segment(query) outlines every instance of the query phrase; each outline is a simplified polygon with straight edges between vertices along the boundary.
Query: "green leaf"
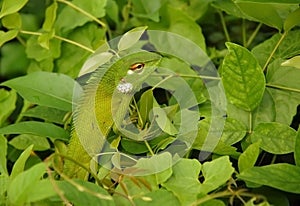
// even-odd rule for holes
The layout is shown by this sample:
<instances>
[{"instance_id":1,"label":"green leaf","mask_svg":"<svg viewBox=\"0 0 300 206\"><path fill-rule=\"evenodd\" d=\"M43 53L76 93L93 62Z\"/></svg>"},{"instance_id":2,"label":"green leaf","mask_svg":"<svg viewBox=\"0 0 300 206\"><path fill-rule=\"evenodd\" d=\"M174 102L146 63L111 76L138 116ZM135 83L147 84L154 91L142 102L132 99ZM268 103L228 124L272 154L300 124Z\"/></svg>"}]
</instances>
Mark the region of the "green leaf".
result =
<instances>
[{"instance_id":1,"label":"green leaf","mask_svg":"<svg viewBox=\"0 0 300 206\"><path fill-rule=\"evenodd\" d=\"M178 8L195 21L205 15L209 7L209 5L211 2L212 1L202 0L196 0L184 1L178 0L174 0L167 3L171 5L175 8Z\"/></svg>"},{"instance_id":2,"label":"green leaf","mask_svg":"<svg viewBox=\"0 0 300 206\"><path fill-rule=\"evenodd\" d=\"M294 152L294 157L296 165L300 167L300 130L298 130L296 140Z\"/></svg>"},{"instance_id":3,"label":"green leaf","mask_svg":"<svg viewBox=\"0 0 300 206\"><path fill-rule=\"evenodd\" d=\"M111 197L106 190L93 183L84 181L82 180L75 180L75 182L76 186L66 181L60 181L56 183L63 192L65 197L75 205L92 205L99 206L104 205L109 206L113 206L115 205Z\"/></svg>"},{"instance_id":4,"label":"green leaf","mask_svg":"<svg viewBox=\"0 0 300 206\"><path fill-rule=\"evenodd\" d=\"M77 77L80 70L84 64L89 62L85 62L91 53L77 46L64 42L62 44L62 53L59 59L56 61L59 73L63 73L68 75L74 78ZM71 31L67 38L71 40L79 43L87 47L92 48L98 48L101 44L101 49L103 44L106 44L104 40L105 38L105 30L100 28L96 25L92 23L89 23L79 28L75 29ZM97 50L93 55L94 55L91 59L93 66L100 65L109 61L112 55L110 54L103 55L99 55L102 51L97 54ZM87 67L90 68L91 66Z\"/></svg>"},{"instance_id":5,"label":"green leaf","mask_svg":"<svg viewBox=\"0 0 300 206\"><path fill-rule=\"evenodd\" d=\"M276 118L276 114L275 103L272 96L268 90L265 90L262 100L259 106L256 108L252 114L253 123L253 127L254 127L260 123L265 122L274 122ZM247 120L249 123L249 114ZM240 113L236 114L239 115L240 115Z\"/></svg>"},{"instance_id":6,"label":"green leaf","mask_svg":"<svg viewBox=\"0 0 300 206\"><path fill-rule=\"evenodd\" d=\"M29 189L28 187L28 191L26 194L26 202L28 203L35 202L49 198L55 196L57 196L57 191L54 190L54 184L57 184L50 181L52 180L48 179L43 179L45 180L35 181L37 182L32 182L32 184Z\"/></svg>"},{"instance_id":7,"label":"green leaf","mask_svg":"<svg viewBox=\"0 0 300 206\"><path fill-rule=\"evenodd\" d=\"M52 30L56 19L57 8L58 8L57 2L54 2L46 9L45 20L42 27L44 29L42 30L48 31L48 32Z\"/></svg>"},{"instance_id":8,"label":"green leaf","mask_svg":"<svg viewBox=\"0 0 300 206\"><path fill-rule=\"evenodd\" d=\"M164 171L169 168L172 167L172 158L171 154L167 152L164 152L150 157L148 158L140 158L137 162L133 167L133 168L137 168L137 170L134 174L134 175L139 176L154 174Z\"/></svg>"},{"instance_id":9,"label":"green leaf","mask_svg":"<svg viewBox=\"0 0 300 206\"><path fill-rule=\"evenodd\" d=\"M272 54L271 62L275 59L280 59L278 58L285 59L290 58L298 54L300 54L300 31L298 30L294 30L296 31L291 31L286 35L273 55ZM275 47L282 35L278 33L274 35L271 38L266 40L262 43L255 46L252 50L252 52L258 61L261 66L265 66L264 65Z\"/></svg>"},{"instance_id":10,"label":"green leaf","mask_svg":"<svg viewBox=\"0 0 300 206\"><path fill-rule=\"evenodd\" d=\"M160 129L170 135L174 135L178 134L178 130L176 128L172 123L170 119L168 117L166 113L163 108L160 108L158 104L157 106L152 109L155 120L160 128L162 128Z\"/></svg>"},{"instance_id":11,"label":"green leaf","mask_svg":"<svg viewBox=\"0 0 300 206\"><path fill-rule=\"evenodd\" d=\"M28 57L36 60L39 62L46 59L51 58L56 58L60 57L61 53L61 40L60 40L53 38L49 40L49 49L41 46L38 40L39 37L33 35L27 40L26 49L26 53Z\"/></svg>"},{"instance_id":12,"label":"green leaf","mask_svg":"<svg viewBox=\"0 0 300 206\"><path fill-rule=\"evenodd\" d=\"M2 21L3 26L7 28L8 29L20 29L22 24L21 15L18 13L14 13L9 15L8 15L3 18Z\"/></svg>"},{"instance_id":13,"label":"green leaf","mask_svg":"<svg viewBox=\"0 0 300 206\"><path fill-rule=\"evenodd\" d=\"M167 206L179 206L181 205L176 196L171 192L164 189L160 189L146 194L139 198L134 200L134 202L136 205L143 206L162 205Z\"/></svg>"},{"instance_id":14,"label":"green leaf","mask_svg":"<svg viewBox=\"0 0 300 206\"><path fill-rule=\"evenodd\" d=\"M1 201L3 200L4 203L4 201L2 197L3 193L7 191L7 188L9 184L9 176L7 175L0 175L0 201Z\"/></svg>"},{"instance_id":15,"label":"green leaf","mask_svg":"<svg viewBox=\"0 0 300 206\"><path fill-rule=\"evenodd\" d=\"M267 86L282 86L286 88L291 90L295 89L299 91L300 94L300 85L299 83L300 69L293 67L286 66L282 66L283 62L281 59L276 59L269 65L266 78L267 78Z\"/></svg>"},{"instance_id":16,"label":"green leaf","mask_svg":"<svg viewBox=\"0 0 300 206\"><path fill-rule=\"evenodd\" d=\"M3 0L1 9L0 14L0 18L4 17L5 16L16 12L20 10L28 1L29 0Z\"/></svg>"},{"instance_id":17,"label":"green leaf","mask_svg":"<svg viewBox=\"0 0 300 206\"><path fill-rule=\"evenodd\" d=\"M133 7L132 12L134 16L142 18L149 18L149 19L154 21L157 22L159 21L159 11L162 5L163 3L164 5L164 1L158 0L154 0L150 2L146 0L133 0L132 3Z\"/></svg>"},{"instance_id":18,"label":"green leaf","mask_svg":"<svg viewBox=\"0 0 300 206\"><path fill-rule=\"evenodd\" d=\"M33 148L34 151L43 151L49 149L50 149L50 145L46 138L34 135L22 134L15 137L10 141L9 140L9 144L13 146L17 149L22 150L26 149L28 146L33 145L34 145Z\"/></svg>"},{"instance_id":19,"label":"green leaf","mask_svg":"<svg viewBox=\"0 0 300 206\"><path fill-rule=\"evenodd\" d=\"M149 36L150 43L152 43L158 51L163 52L175 54L180 54L174 56L179 57L187 57L185 58L202 56L206 51L205 39L202 33L201 27L194 21L180 10L176 8L170 6L166 6L166 9L161 13L160 22L156 23L151 21L146 22L150 29L157 30L161 30L174 33L183 36L179 38L165 33L151 31L153 32L147 32ZM183 47L191 49L193 52L199 51L199 46L201 50L202 50L200 54L194 55L189 55ZM194 62L199 62L203 61L198 59L194 61L189 61L189 63L202 66ZM206 59L202 62L203 66L207 63ZM188 40L192 41L195 44L191 44L191 42L185 42ZM181 39L183 37L188 38L186 39ZM180 41L177 40L180 39Z\"/></svg>"},{"instance_id":20,"label":"green leaf","mask_svg":"<svg viewBox=\"0 0 300 206\"><path fill-rule=\"evenodd\" d=\"M36 182L38 182L45 172L46 171L46 167L45 163L42 162L33 166L33 167L17 175L11 182L8 189L8 198L9 202L13 205L24 205L27 201L27 195L31 192L37 189L38 188L32 188L34 187Z\"/></svg>"},{"instance_id":21,"label":"green leaf","mask_svg":"<svg viewBox=\"0 0 300 206\"><path fill-rule=\"evenodd\" d=\"M256 143L251 144L240 156L238 160L238 165L239 171L240 173L247 169L248 169L252 168L255 164L259 155L260 149L260 142L256 142Z\"/></svg>"},{"instance_id":22,"label":"green leaf","mask_svg":"<svg viewBox=\"0 0 300 206\"><path fill-rule=\"evenodd\" d=\"M254 19L259 22L261 22L271 27L273 27L281 31L283 27L283 23L284 19L282 17L282 12L283 14L285 10L287 12L289 11L291 6L289 5L280 5L280 9L276 4L264 4L252 2L249 2L237 1L236 4L241 10L243 13L250 17L249 21Z\"/></svg>"},{"instance_id":23,"label":"green leaf","mask_svg":"<svg viewBox=\"0 0 300 206\"><path fill-rule=\"evenodd\" d=\"M261 141L260 147L264 150L270 153L275 154L284 154L288 153L293 152L295 148L296 132L296 131L287 125L286 125L279 123L274 122L270 122L268 123L261 123L255 127L253 132L250 137L251 137L251 141L254 142Z\"/></svg>"},{"instance_id":24,"label":"green leaf","mask_svg":"<svg viewBox=\"0 0 300 206\"><path fill-rule=\"evenodd\" d=\"M241 18L252 20L255 20L253 19L242 12L240 8L239 8L237 4L231 0L216 0L212 2L212 6L220 10L224 11L228 14L236 17Z\"/></svg>"},{"instance_id":25,"label":"green leaf","mask_svg":"<svg viewBox=\"0 0 300 206\"><path fill-rule=\"evenodd\" d=\"M189 205L197 199L197 195L199 194L200 190L200 183L198 179L198 176L200 172L201 166L201 165L197 160L193 159L182 159L176 163L173 167L173 173L171 177L164 183L162 183L162 187L163 185L167 190L171 191L177 196L180 201L181 205Z\"/></svg>"},{"instance_id":26,"label":"green leaf","mask_svg":"<svg viewBox=\"0 0 300 206\"><path fill-rule=\"evenodd\" d=\"M154 99L153 92L150 88L149 90L145 91L142 95L139 102L139 110L142 122L140 123L144 123L141 125L143 125L147 122L145 121L149 121L149 116L150 112L153 107L153 103Z\"/></svg>"},{"instance_id":27,"label":"green leaf","mask_svg":"<svg viewBox=\"0 0 300 206\"><path fill-rule=\"evenodd\" d=\"M300 69L300 55L296 56L295 56L281 63L281 66L292 67L299 69Z\"/></svg>"},{"instance_id":28,"label":"green leaf","mask_svg":"<svg viewBox=\"0 0 300 206\"><path fill-rule=\"evenodd\" d=\"M121 51L125 50L131 47L137 43L147 28L147 26L143 26L145 27L138 27L131 30L125 33L120 39L118 43L118 50Z\"/></svg>"},{"instance_id":29,"label":"green leaf","mask_svg":"<svg viewBox=\"0 0 300 206\"><path fill-rule=\"evenodd\" d=\"M221 138L221 141L228 145L232 145L238 142L245 137L246 133L246 127L242 123L237 120L230 118L226 118L226 120Z\"/></svg>"},{"instance_id":30,"label":"green leaf","mask_svg":"<svg viewBox=\"0 0 300 206\"><path fill-rule=\"evenodd\" d=\"M245 48L236 44L231 43L227 42L226 45L228 48L229 52L224 59L222 67L222 79L226 95L231 103L247 111L253 111L259 104L262 98L264 92L265 86L265 80L264 75L261 68L253 55Z\"/></svg>"},{"instance_id":31,"label":"green leaf","mask_svg":"<svg viewBox=\"0 0 300 206\"><path fill-rule=\"evenodd\" d=\"M0 108L5 108L5 110L2 110L0 114L0 127L4 124L6 120L12 113L15 109L16 107L16 103L17 97L16 92L11 90L12 91L7 91L3 89L0 89Z\"/></svg>"},{"instance_id":32,"label":"green leaf","mask_svg":"<svg viewBox=\"0 0 300 206\"><path fill-rule=\"evenodd\" d=\"M56 25L57 29L56 30L58 31L63 30L61 31L66 32L72 30L77 27L83 26L83 25L88 22L93 20L91 19L82 13L76 10L70 6L65 6L62 10L57 17ZM71 3L93 16L97 18L100 18L105 16L105 12L106 0L100 0L102 1L96 0L83 1L81 0L73 0Z\"/></svg>"},{"instance_id":33,"label":"green leaf","mask_svg":"<svg viewBox=\"0 0 300 206\"><path fill-rule=\"evenodd\" d=\"M14 89L25 99L29 101L43 106L47 106L67 111L72 111L73 90L80 91L80 86L73 79L68 76L61 74L52 73L44 72L35 72L28 75L3 82L1 85L7 86Z\"/></svg>"},{"instance_id":34,"label":"green leaf","mask_svg":"<svg viewBox=\"0 0 300 206\"><path fill-rule=\"evenodd\" d=\"M279 163L277 164L270 165L259 167L254 167L250 169L243 171L242 173L238 175L238 178L243 179L241 180L249 181L254 183L266 185L274 188L288 192L299 194L300 194L300 190L299 186L300 182L300 168L296 166L290 164L284 163Z\"/></svg>"},{"instance_id":35,"label":"green leaf","mask_svg":"<svg viewBox=\"0 0 300 206\"><path fill-rule=\"evenodd\" d=\"M205 162L202 167L202 173L204 177L204 182L201 184L200 191L202 194L206 194L216 189L226 183L230 178L234 171L234 169L232 166L228 156L223 156L221 157L216 159L210 162Z\"/></svg>"},{"instance_id":36,"label":"green leaf","mask_svg":"<svg viewBox=\"0 0 300 206\"><path fill-rule=\"evenodd\" d=\"M109 18L113 20L116 24L119 24L119 9L118 5L115 0L107 0L106 8L104 9L106 9L106 13Z\"/></svg>"},{"instance_id":37,"label":"green leaf","mask_svg":"<svg viewBox=\"0 0 300 206\"><path fill-rule=\"evenodd\" d=\"M299 4L299 0L236 0L236 2L251 2L264 3L268 3L266 4L271 3L286 4Z\"/></svg>"},{"instance_id":38,"label":"green leaf","mask_svg":"<svg viewBox=\"0 0 300 206\"><path fill-rule=\"evenodd\" d=\"M268 88L267 89L271 95L274 100L275 106L276 116L275 121L278 122L285 124L290 125L293 119L293 117L296 113L296 109L299 104L300 100L300 94L295 92L290 92L278 89Z\"/></svg>"},{"instance_id":39,"label":"green leaf","mask_svg":"<svg viewBox=\"0 0 300 206\"><path fill-rule=\"evenodd\" d=\"M64 124L64 119L68 112L57 109L49 107L41 106L36 106L34 107L29 109L23 113L22 114L23 116L30 117L38 118L46 121L47 122L51 122L60 124Z\"/></svg>"},{"instance_id":40,"label":"green leaf","mask_svg":"<svg viewBox=\"0 0 300 206\"><path fill-rule=\"evenodd\" d=\"M13 39L17 36L18 32L17 30L10 30L6 32L0 30L0 47L5 43Z\"/></svg>"},{"instance_id":41,"label":"green leaf","mask_svg":"<svg viewBox=\"0 0 300 206\"><path fill-rule=\"evenodd\" d=\"M13 179L18 175L24 171L25 164L30 155L32 151L33 145L29 146L26 150L24 150L15 163L12 169L12 171L10 177L12 179Z\"/></svg>"},{"instance_id":42,"label":"green leaf","mask_svg":"<svg viewBox=\"0 0 300 206\"><path fill-rule=\"evenodd\" d=\"M0 134L30 134L45 137L49 137L53 139L53 140L58 139L66 141L69 139L69 135L67 131L62 128L57 126L53 124L43 122L27 121L26 122L22 122L6 126L7 127L0 128Z\"/></svg>"},{"instance_id":43,"label":"green leaf","mask_svg":"<svg viewBox=\"0 0 300 206\"><path fill-rule=\"evenodd\" d=\"M1 150L0 157L0 175L8 175L7 167L6 163L7 163L6 157L7 153L7 139L2 135L0 135L0 152ZM2 194L1 192L0 195Z\"/></svg>"},{"instance_id":44,"label":"green leaf","mask_svg":"<svg viewBox=\"0 0 300 206\"><path fill-rule=\"evenodd\" d=\"M297 9L289 14L286 19L284 23L284 29L286 32L290 30L296 26L299 25L300 12L300 8Z\"/></svg>"}]
</instances>

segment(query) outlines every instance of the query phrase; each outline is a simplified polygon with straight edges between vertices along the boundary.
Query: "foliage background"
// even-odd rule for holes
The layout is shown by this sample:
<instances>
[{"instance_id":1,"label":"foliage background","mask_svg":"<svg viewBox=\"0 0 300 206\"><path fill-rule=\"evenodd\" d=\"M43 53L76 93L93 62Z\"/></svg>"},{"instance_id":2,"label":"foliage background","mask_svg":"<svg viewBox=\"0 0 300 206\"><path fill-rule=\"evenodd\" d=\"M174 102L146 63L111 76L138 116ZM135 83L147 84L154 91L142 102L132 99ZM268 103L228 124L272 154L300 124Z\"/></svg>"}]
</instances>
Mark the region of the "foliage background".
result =
<instances>
[{"instance_id":1,"label":"foliage background","mask_svg":"<svg viewBox=\"0 0 300 206\"><path fill-rule=\"evenodd\" d=\"M134 204L139 205L155 204L196 205L202 203L206 205L294 205L299 201L300 167L300 133L298 128L300 120L300 60L299 1L295 0L239 0L235 1L201 0L92 0L88 1L80 0L69 1L63 0L1 0L0 46L1 44L0 80L0 205L43 205L42 201L47 205L63 204L69 201L79 205L87 204L102 205ZM80 69L87 58L101 45L135 27L146 25L150 29L174 32L191 40L205 51L219 70L229 102L225 129L223 137L224 145L214 152L209 162L197 162L200 147L195 143L189 156L164 174L158 174L159 181L146 177L137 180L125 176L119 181L105 178L99 173L99 179L110 182L101 187L97 186L93 178L89 181L58 180L57 169L54 162L62 160L52 154L65 151L69 137L72 88ZM204 112L209 100L199 105L204 114L204 118L211 117ZM208 132L207 121L200 121L204 129L201 134ZM259 85L255 80L260 79L264 80ZM44 71L48 73L40 73L36 71Z\"/></svg>"}]
</instances>

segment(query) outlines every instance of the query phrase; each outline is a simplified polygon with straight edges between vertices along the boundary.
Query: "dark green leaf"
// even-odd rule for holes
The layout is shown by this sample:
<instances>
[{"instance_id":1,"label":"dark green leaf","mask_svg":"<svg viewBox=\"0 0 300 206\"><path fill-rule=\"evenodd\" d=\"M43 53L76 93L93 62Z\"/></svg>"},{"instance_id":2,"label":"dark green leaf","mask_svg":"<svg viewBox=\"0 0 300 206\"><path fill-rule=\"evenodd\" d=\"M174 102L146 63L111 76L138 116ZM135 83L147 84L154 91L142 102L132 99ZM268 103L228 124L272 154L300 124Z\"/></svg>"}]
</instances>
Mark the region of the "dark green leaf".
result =
<instances>
[{"instance_id":1,"label":"dark green leaf","mask_svg":"<svg viewBox=\"0 0 300 206\"><path fill-rule=\"evenodd\" d=\"M2 135L0 135L0 152L1 150L0 157L0 175L8 175L7 167L6 163L7 163L6 157L7 153L7 139ZM2 194L1 192L0 195Z\"/></svg>"},{"instance_id":2,"label":"dark green leaf","mask_svg":"<svg viewBox=\"0 0 300 206\"><path fill-rule=\"evenodd\" d=\"M80 86L74 80L67 76L62 74L58 74L45 72L35 72L28 75L3 82L1 85L7 86L12 88L16 90L23 98L29 101L43 106L47 106L67 111L72 111L73 90L76 89L80 92Z\"/></svg>"},{"instance_id":3,"label":"dark green leaf","mask_svg":"<svg viewBox=\"0 0 300 206\"><path fill-rule=\"evenodd\" d=\"M29 61L26 55L24 46L17 42L13 41L8 43L7 43L1 47L1 55L0 68L1 66L0 72L0 76L7 78L7 79L26 74L27 69L29 62ZM10 55L13 53L15 55Z\"/></svg>"},{"instance_id":4,"label":"dark green leaf","mask_svg":"<svg viewBox=\"0 0 300 206\"><path fill-rule=\"evenodd\" d=\"M297 9L288 15L284 23L284 30L287 31L291 30L294 27L298 25L299 25L300 12L300 8Z\"/></svg>"},{"instance_id":5,"label":"dark green leaf","mask_svg":"<svg viewBox=\"0 0 300 206\"><path fill-rule=\"evenodd\" d=\"M20 10L28 1L29 0L3 0L1 9L0 14L0 18L4 17L5 16L16 12Z\"/></svg>"},{"instance_id":6,"label":"dark green leaf","mask_svg":"<svg viewBox=\"0 0 300 206\"><path fill-rule=\"evenodd\" d=\"M255 164L257 160L260 150L260 142L256 142L256 143L251 144L240 156L238 160L238 164L239 172L243 172L244 170L252 168Z\"/></svg>"},{"instance_id":7,"label":"dark green leaf","mask_svg":"<svg viewBox=\"0 0 300 206\"><path fill-rule=\"evenodd\" d=\"M25 164L30 155L32 151L33 145L29 146L26 150L24 150L15 163L12 169L12 171L10 175L11 179L13 179L18 175L24 171Z\"/></svg>"},{"instance_id":8,"label":"dark green leaf","mask_svg":"<svg viewBox=\"0 0 300 206\"><path fill-rule=\"evenodd\" d=\"M253 111L259 104L262 98L264 92L265 86L265 80L264 75L261 68L253 55L245 48L236 44L230 43L225 43L229 50L229 54L225 58L223 62L222 69L222 78L225 91L228 98L230 102L243 109L247 111Z\"/></svg>"},{"instance_id":9,"label":"dark green leaf","mask_svg":"<svg viewBox=\"0 0 300 206\"><path fill-rule=\"evenodd\" d=\"M18 32L17 30L10 30L6 32L0 30L0 47L5 43L13 39L17 36Z\"/></svg>"},{"instance_id":10,"label":"dark green leaf","mask_svg":"<svg viewBox=\"0 0 300 206\"><path fill-rule=\"evenodd\" d=\"M246 181L250 181L254 183L261 184L276 188L284 191L293 193L300 194L300 190L299 186L300 182L300 167L285 163L279 163L277 164L270 165L259 167L254 167L250 169L244 171L237 177L239 178Z\"/></svg>"},{"instance_id":11,"label":"dark green leaf","mask_svg":"<svg viewBox=\"0 0 300 206\"><path fill-rule=\"evenodd\" d=\"M25 121L27 122L22 122L6 126L7 127L0 128L0 134L29 134L36 135L44 137L49 137L53 139L53 140L57 139L64 140L68 140L69 136L68 132L62 128L57 126L53 124L41 122L29 121Z\"/></svg>"},{"instance_id":12,"label":"dark green leaf","mask_svg":"<svg viewBox=\"0 0 300 206\"><path fill-rule=\"evenodd\" d=\"M261 123L255 127L253 132L251 135L251 141L254 142L261 141L260 147L264 150L273 154L284 154L289 153L294 151L295 147L296 135L296 131L287 125L286 125L279 123L274 122L270 122L268 123Z\"/></svg>"},{"instance_id":13,"label":"dark green leaf","mask_svg":"<svg viewBox=\"0 0 300 206\"><path fill-rule=\"evenodd\" d=\"M232 166L228 156L224 156L219 158L218 158L210 162L205 162L202 167L202 173L204 177L204 181L201 185L200 189L200 193L205 194L206 194L216 189L227 182L230 178L234 171L234 169Z\"/></svg>"},{"instance_id":14,"label":"dark green leaf","mask_svg":"<svg viewBox=\"0 0 300 206\"><path fill-rule=\"evenodd\" d=\"M33 148L34 151L41 151L45 150L50 149L50 145L46 138L34 135L22 134L21 135L14 137L10 142L9 140L9 144L13 146L17 149L22 150L26 149L28 146L33 145L34 145Z\"/></svg>"}]
</instances>

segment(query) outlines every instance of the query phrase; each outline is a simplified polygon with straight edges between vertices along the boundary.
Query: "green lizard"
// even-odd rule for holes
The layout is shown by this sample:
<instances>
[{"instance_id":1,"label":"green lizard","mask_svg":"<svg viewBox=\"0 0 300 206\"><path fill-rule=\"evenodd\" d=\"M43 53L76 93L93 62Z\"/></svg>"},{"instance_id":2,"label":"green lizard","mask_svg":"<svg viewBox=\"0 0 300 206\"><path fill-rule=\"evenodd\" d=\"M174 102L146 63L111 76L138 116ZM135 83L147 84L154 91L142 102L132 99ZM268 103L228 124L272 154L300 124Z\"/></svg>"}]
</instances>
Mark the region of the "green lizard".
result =
<instances>
[{"instance_id":1,"label":"green lizard","mask_svg":"<svg viewBox=\"0 0 300 206\"><path fill-rule=\"evenodd\" d=\"M71 134L71 138L66 155L89 168L92 156L99 154L104 145L105 140L113 125L117 123L119 127L127 111L133 94L138 91L145 80L155 69L161 58L158 54L145 51L141 51L125 56L117 60L106 69L100 68L95 71L84 89L84 94L79 103L74 113L74 128ZM66 159L64 167L64 173L72 178L86 179L88 176L88 172L73 162Z\"/></svg>"}]
</instances>

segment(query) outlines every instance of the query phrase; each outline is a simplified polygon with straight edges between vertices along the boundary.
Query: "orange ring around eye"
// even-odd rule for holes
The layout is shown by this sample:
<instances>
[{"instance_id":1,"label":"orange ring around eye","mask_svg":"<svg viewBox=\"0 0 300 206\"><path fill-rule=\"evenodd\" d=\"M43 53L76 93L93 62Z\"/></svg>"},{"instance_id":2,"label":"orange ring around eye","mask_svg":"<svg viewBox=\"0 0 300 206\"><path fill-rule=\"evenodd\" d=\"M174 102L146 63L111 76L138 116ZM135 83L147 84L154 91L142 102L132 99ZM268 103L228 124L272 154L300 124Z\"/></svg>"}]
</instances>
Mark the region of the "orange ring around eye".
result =
<instances>
[{"instance_id":1,"label":"orange ring around eye","mask_svg":"<svg viewBox=\"0 0 300 206\"><path fill-rule=\"evenodd\" d=\"M144 63L136 63L130 66L130 70L134 71L138 71L144 68Z\"/></svg>"}]
</instances>

